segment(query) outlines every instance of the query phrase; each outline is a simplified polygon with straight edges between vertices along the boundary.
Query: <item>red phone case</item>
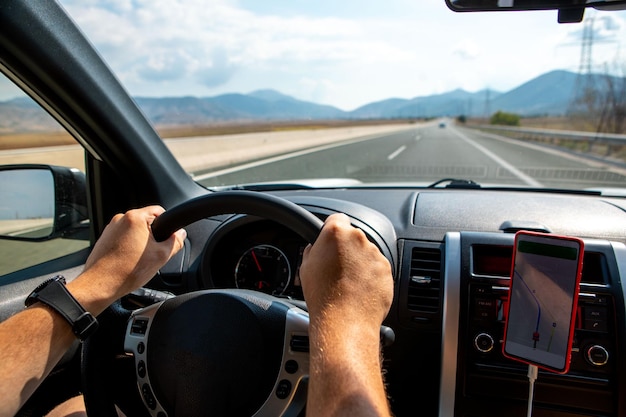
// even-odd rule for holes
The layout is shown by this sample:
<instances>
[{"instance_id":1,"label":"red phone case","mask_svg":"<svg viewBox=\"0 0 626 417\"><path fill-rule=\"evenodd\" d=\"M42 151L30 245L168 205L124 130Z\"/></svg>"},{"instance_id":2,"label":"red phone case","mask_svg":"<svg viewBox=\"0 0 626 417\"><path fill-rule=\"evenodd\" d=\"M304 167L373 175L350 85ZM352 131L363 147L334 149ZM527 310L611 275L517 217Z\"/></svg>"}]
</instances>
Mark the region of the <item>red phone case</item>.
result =
<instances>
[{"instance_id":1,"label":"red phone case","mask_svg":"<svg viewBox=\"0 0 626 417\"><path fill-rule=\"evenodd\" d=\"M571 351L574 334L576 316L580 283L582 272L582 264L584 252L584 244L581 239L573 237L533 232L521 231L516 233L511 270L511 279L509 289L509 296L507 302L507 307L504 334L504 341L502 345L502 351L504 356L511 359L531 365L535 365L540 368L548 371L563 374L568 372L571 360ZM578 254L573 299L569 328L569 332L567 346L567 353L565 359L565 364L563 369L554 368L542 363L536 362L531 359L510 354L506 350L509 327L509 321L511 310L511 292L515 278L515 268L519 242L526 236L534 236L544 238L554 241L545 243L549 244L553 244L558 247L558 240L572 241L578 243Z\"/></svg>"}]
</instances>

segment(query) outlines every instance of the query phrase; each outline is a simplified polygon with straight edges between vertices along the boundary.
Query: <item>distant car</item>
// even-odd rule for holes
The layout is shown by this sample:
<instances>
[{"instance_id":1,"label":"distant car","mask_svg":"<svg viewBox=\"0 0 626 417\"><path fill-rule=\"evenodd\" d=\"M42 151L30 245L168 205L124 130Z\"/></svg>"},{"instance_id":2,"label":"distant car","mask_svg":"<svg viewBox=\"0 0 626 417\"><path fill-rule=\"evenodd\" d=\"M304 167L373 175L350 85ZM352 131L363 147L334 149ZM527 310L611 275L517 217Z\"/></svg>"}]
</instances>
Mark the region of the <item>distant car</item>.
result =
<instances>
[{"instance_id":1,"label":"distant car","mask_svg":"<svg viewBox=\"0 0 626 417\"><path fill-rule=\"evenodd\" d=\"M440 122L439 124L439 128L444 128L446 127L446 123L444 122Z\"/></svg>"}]
</instances>

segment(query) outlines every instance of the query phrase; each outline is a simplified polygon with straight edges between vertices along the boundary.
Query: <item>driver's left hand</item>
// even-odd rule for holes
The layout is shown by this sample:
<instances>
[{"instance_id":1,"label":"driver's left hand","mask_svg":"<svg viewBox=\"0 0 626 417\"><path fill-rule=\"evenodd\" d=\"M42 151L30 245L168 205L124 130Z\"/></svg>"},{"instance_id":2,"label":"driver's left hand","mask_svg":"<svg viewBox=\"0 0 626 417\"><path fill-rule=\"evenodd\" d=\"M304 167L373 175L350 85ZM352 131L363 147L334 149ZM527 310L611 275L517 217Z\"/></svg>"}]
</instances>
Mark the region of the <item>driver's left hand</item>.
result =
<instances>
[{"instance_id":1,"label":"driver's left hand","mask_svg":"<svg viewBox=\"0 0 626 417\"><path fill-rule=\"evenodd\" d=\"M93 314L98 314L115 300L146 284L171 257L182 248L187 232L182 228L163 242L157 242L152 235L151 223L166 210L159 206L150 206L116 215L105 229L87 260L83 274L67 285L80 302L91 304L83 306Z\"/></svg>"}]
</instances>

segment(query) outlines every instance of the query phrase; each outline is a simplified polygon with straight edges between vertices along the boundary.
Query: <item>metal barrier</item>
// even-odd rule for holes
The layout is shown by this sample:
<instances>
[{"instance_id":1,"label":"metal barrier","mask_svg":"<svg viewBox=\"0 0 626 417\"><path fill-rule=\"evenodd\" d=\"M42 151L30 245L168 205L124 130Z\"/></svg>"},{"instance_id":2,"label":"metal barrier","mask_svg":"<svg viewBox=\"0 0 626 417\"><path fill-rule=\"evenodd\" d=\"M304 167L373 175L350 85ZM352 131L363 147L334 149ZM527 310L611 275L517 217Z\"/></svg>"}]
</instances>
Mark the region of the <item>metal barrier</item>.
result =
<instances>
[{"instance_id":1,"label":"metal barrier","mask_svg":"<svg viewBox=\"0 0 626 417\"><path fill-rule=\"evenodd\" d=\"M605 156L609 156L614 150L613 147L619 147L626 146L626 135L620 134L578 131L552 129L530 128L496 125L478 125L469 127L484 130L499 132L513 133L520 138L524 139L549 141L558 145L561 140L580 142L586 142L588 146L587 152L593 151L594 145L606 145Z\"/></svg>"},{"instance_id":2,"label":"metal barrier","mask_svg":"<svg viewBox=\"0 0 626 417\"><path fill-rule=\"evenodd\" d=\"M626 135L622 134L601 133L591 132L551 129L529 128L525 128L497 125L480 125L475 127L481 129L507 131L523 134L534 135L550 138L550 137L578 141L594 141L600 143L606 143L618 145L626 145Z\"/></svg>"}]
</instances>

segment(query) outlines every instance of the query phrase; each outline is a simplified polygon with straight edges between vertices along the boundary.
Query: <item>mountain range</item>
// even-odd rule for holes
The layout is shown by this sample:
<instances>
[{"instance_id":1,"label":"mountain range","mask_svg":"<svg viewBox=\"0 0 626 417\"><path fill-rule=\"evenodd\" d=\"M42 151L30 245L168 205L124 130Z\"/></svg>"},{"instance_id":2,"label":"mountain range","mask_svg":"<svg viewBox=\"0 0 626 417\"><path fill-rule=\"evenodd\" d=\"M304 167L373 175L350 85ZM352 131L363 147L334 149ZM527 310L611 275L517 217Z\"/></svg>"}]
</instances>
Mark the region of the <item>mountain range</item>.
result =
<instances>
[{"instance_id":1,"label":"mountain range","mask_svg":"<svg viewBox=\"0 0 626 417\"><path fill-rule=\"evenodd\" d=\"M274 90L260 90L247 94L234 93L202 98L194 97L168 97L158 98L136 97L136 101L146 116L157 126L171 126L189 124L203 124L219 122L250 121L357 119L380 119L433 117L465 115L469 117L489 115L499 110L518 114L522 116L565 115L581 80L578 74L569 71L555 70L539 76L507 92L484 90L472 93L459 89L442 94L418 97L410 99L392 98L367 104L351 111L345 111L335 107L296 99ZM23 98L0 102L0 132L27 130L40 130L47 125L35 107ZM592 75L592 80L598 81L602 75Z\"/></svg>"}]
</instances>

